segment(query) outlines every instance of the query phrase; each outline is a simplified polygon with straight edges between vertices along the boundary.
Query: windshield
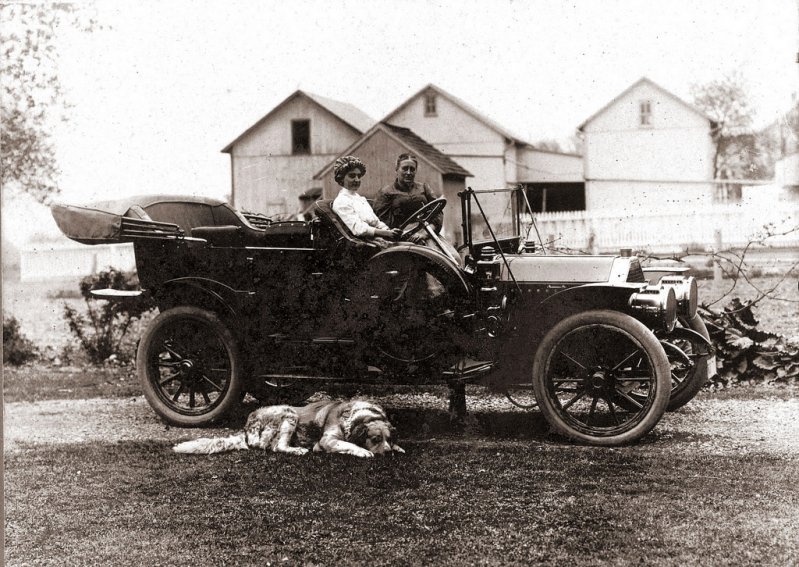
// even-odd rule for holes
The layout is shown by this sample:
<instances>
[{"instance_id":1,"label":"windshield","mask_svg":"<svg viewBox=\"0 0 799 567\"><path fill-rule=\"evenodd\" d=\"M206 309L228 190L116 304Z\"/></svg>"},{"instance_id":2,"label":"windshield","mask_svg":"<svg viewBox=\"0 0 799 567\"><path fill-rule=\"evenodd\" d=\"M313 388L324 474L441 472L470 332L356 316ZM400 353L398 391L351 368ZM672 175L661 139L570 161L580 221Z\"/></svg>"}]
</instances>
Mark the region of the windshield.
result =
<instances>
[{"instance_id":1,"label":"windshield","mask_svg":"<svg viewBox=\"0 0 799 567\"><path fill-rule=\"evenodd\" d=\"M492 240L491 233L480 211L481 207L490 224L490 228L498 240L526 236L532 226L532 218L529 213L525 214L520 213L528 210L522 190L515 189L503 189L479 191L474 191L472 196L471 217L471 234L473 242L482 242Z\"/></svg>"}]
</instances>

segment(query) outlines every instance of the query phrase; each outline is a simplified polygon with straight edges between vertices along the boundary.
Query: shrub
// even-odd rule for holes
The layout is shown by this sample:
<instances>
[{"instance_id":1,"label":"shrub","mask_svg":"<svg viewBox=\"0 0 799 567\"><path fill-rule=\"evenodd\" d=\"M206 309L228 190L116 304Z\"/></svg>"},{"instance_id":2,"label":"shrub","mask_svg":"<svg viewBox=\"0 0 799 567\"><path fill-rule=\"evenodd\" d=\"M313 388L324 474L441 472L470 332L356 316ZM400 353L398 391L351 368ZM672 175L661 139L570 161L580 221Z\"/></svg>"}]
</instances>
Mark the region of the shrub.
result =
<instances>
[{"instance_id":1,"label":"shrub","mask_svg":"<svg viewBox=\"0 0 799 567\"><path fill-rule=\"evenodd\" d=\"M714 387L723 387L746 382L783 383L794 383L799 381L799 344L790 341L783 336L761 330L752 310L753 305L749 302L742 302L737 298L732 298L728 304L720 311L711 310L703 306L700 310L707 326L715 349L718 374L712 381Z\"/></svg>"},{"instance_id":2,"label":"shrub","mask_svg":"<svg viewBox=\"0 0 799 567\"><path fill-rule=\"evenodd\" d=\"M145 298L139 298L109 301L95 298L90 291L97 289L136 290L139 286L136 272L125 272L109 269L97 274L83 278L79 285L80 293L86 304L86 312L82 313L64 302L64 316L72 333L77 339L91 362L100 363L115 355L115 360L126 362L132 358L132 352L120 352L120 345L132 323L154 308L153 303Z\"/></svg>"},{"instance_id":3,"label":"shrub","mask_svg":"<svg viewBox=\"0 0 799 567\"><path fill-rule=\"evenodd\" d=\"M18 366L36 358L38 355L38 351L35 345L26 336L21 333L18 320L12 316L6 317L4 313L3 320L3 363Z\"/></svg>"}]
</instances>

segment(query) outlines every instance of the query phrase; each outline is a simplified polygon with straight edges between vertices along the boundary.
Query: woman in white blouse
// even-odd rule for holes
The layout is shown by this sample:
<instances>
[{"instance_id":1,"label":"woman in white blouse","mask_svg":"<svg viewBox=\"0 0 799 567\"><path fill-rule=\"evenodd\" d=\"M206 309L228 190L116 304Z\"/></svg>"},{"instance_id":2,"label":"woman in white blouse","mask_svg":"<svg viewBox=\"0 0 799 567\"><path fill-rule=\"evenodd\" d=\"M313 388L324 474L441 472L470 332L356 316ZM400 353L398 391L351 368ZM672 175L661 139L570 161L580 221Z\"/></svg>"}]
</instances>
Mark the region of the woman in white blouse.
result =
<instances>
[{"instance_id":1,"label":"woman in white blouse","mask_svg":"<svg viewBox=\"0 0 799 567\"><path fill-rule=\"evenodd\" d=\"M362 178L366 172L365 164L358 158L354 156L344 156L336 160L334 167L334 178L341 188L332 205L333 210L356 237L371 239L383 239L396 240L401 234L400 229L391 229L379 219L366 199L358 193Z\"/></svg>"}]
</instances>

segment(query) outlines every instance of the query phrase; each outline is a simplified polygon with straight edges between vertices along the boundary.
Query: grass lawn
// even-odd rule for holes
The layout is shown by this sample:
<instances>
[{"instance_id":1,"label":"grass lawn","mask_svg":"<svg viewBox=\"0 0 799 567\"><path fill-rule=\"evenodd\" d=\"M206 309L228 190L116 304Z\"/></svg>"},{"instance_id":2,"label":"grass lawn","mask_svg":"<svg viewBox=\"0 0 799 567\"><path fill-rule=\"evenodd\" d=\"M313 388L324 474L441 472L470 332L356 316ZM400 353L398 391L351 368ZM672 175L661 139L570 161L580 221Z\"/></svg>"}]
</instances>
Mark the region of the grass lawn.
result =
<instances>
[{"instance_id":1,"label":"grass lawn","mask_svg":"<svg viewBox=\"0 0 799 567\"><path fill-rule=\"evenodd\" d=\"M407 456L364 461L337 455L311 455L299 458L253 451L201 457L177 457L161 442L71 445L17 453L6 457L6 560L8 565L226 565L310 564L427 565L500 564L628 565L745 564L788 565L799 556L799 468L796 461L765 454L724 455L666 450L654 444L612 450L507 439L498 447L495 439L446 437L406 441Z\"/></svg>"},{"instance_id":2,"label":"grass lawn","mask_svg":"<svg viewBox=\"0 0 799 567\"><path fill-rule=\"evenodd\" d=\"M661 565L788 565L799 556L799 458L795 432L770 444L770 433L796 410L797 388L735 388L719 393L704 392L681 411L666 415L656 430L637 445L612 449L578 446L551 435L540 414L493 410L475 390L469 395L476 420L469 432L457 435L447 424L445 394L434 390L422 397L435 403L401 406L401 393L382 398L408 454L362 461L348 456L311 454L301 458L255 451L206 456L175 455L170 449L174 440L231 433L244 422L242 414L215 431L165 429L145 404L132 404L124 397L140 395L128 369L39 372L31 368L13 372L4 386L15 401L46 400L101 396L98 405L125 404L122 416L107 408L97 417L105 427L140 433L135 440L103 441L89 434L82 442L23 442L5 454L6 565L462 565L466 564ZM83 431L94 428L92 420L77 418ZM77 409L68 404L62 426Z\"/></svg>"}]
</instances>

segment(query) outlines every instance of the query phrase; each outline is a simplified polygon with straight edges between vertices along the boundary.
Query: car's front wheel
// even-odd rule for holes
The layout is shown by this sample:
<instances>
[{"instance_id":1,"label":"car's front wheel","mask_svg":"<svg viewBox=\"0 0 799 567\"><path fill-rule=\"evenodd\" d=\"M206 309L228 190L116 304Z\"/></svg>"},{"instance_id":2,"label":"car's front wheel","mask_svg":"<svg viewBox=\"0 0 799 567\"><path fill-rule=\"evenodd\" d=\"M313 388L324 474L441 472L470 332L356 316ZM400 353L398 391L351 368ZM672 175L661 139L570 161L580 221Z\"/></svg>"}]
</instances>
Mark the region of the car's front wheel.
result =
<instances>
[{"instance_id":1,"label":"car's front wheel","mask_svg":"<svg viewBox=\"0 0 799 567\"><path fill-rule=\"evenodd\" d=\"M709 342L710 336L706 326L700 315L696 314L693 318L689 319L680 318L678 327L670 334L666 335L661 338L667 353L671 366L672 385L670 401L667 407L667 411L673 411L679 409L693 399L707 382L709 375L708 359L712 360L712 349L709 344L698 339L685 329L693 331L703 337Z\"/></svg>"},{"instance_id":2,"label":"car's front wheel","mask_svg":"<svg viewBox=\"0 0 799 567\"><path fill-rule=\"evenodd\" d=\"M170 424L181 426L202 426L217 420L240 403L242 387L241 364L237 342L229 329L213 312L193 306L183 306L166 310L156 317L146 330L139 344L136 361L139 380L147 400L157 414Z\"/></svg>"},{"instance_id":3,"label":"car's front wheel","mask_svg":"<svg viewBox=\"0 0 799 567\"><path fill-rule=\"evenodd\" d=\"M533 387L540 410L556 432L575 440L596 445L611 446L629 443L642 437L657 424L668 404L671 379L668 359L656 337L645 325L628 315L613 311L599 310L575 314L559 322L547 333L536 351L533 368Z\"/></svg>"}]
</instances>

